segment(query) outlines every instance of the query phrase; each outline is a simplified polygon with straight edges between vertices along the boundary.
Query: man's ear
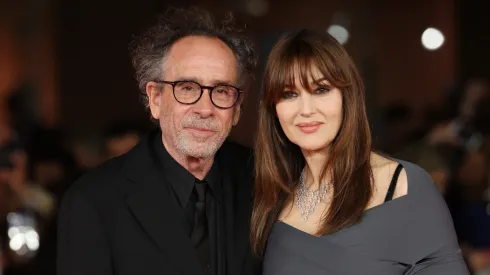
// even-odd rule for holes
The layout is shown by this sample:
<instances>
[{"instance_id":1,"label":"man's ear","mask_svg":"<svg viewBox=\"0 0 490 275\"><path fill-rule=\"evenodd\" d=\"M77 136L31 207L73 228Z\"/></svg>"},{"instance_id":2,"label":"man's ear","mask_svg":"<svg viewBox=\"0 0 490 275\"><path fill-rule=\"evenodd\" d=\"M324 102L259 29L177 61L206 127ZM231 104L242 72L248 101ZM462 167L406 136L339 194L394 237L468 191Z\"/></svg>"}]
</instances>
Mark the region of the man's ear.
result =
<instances>
[{"instance_id":1,"label":"man's ear","mask_svg":"<svg viewBox=\"0 0 490 275\"><path fill-rule=\"evenodd\" d=\"M158 84L154 82L148 82L146 86L146 93L148 97L148 102L151 114L154 119L158 120L160 116L160 108L162 93L162 87Z\"/></svg>"},{"instance_id":2,"label":"man's ear","mask_svg":"<svg viewBox=\"0 0 490 275\"><path fill-rule=\"evenodd\" d=\"M241 93L240 94L240 98L238 99L237 106L234 112L233 121L233 126L236 126L240 118L241 114L243 110L243 101L244 103L246 97L250 91L253 87L253 83L254 77L252 74L247 74L244 76L242 88L243 92Z\"/></svg>"},{"instance_id":3,"label":"man's ear","mask_svg":"<svg viewBox=\"0 0 490 275\"><path fill-rule=\"evenodd\" d=\"M231 125L236 126L238 124L242 110L242 104L240 103L239 105L235 107L235 109L233 113L233 124Z\"/></svg>"}]
</instances>

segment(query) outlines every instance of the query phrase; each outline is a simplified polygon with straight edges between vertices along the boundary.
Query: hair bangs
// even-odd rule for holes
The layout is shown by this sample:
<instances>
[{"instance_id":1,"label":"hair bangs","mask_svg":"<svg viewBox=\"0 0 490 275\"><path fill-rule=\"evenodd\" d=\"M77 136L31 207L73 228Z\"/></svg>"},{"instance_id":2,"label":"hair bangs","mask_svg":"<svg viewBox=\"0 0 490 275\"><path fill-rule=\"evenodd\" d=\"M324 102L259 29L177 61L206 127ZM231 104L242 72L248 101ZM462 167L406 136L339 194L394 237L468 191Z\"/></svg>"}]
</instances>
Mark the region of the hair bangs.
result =
<instances>
[{"instance_id":1,"label":"hair bangs","mask_svg":"<svg viewBox=\"0 0 490 275\"><path fill-rule=\"evenodd\" d=\"M331 85L341 90L351 85L343 72L347 68L339 68L337 64L342 64L338 56L330 54L320 45L302 37L301 32L294 36L285 36L272 51L270 58L276 62L271 62L270 66L266 71L266 86L264 87L268 94L266 98L269 107L274 107L277 102L282 98L282 94L286 89L290 88L294 89L298 83L303 89L311 90L311 84L319 84L310 81L326 80ZM315 68L322 74L319 76L314 73Z\"/></svg>"}]
</instances>

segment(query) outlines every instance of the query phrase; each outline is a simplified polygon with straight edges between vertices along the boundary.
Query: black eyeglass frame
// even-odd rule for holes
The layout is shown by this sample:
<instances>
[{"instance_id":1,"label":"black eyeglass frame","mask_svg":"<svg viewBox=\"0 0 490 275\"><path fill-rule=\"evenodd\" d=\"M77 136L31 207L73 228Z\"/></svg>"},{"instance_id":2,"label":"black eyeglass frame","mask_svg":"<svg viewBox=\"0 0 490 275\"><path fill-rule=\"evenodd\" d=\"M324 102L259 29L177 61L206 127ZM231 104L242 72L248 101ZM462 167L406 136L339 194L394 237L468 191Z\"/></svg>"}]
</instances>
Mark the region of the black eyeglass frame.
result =
<instances>
[{"instance_id":1,"label":"black eyeglass frame","mask_svg":"<svg viewBox=\"0 0 490 275\"><path fill-rule=\"evenodd\" d=\"M214 106L220 109L229 109L235 106L239 100L243 92L241 89L232 85L226 84L221 84L214 86L205 86L195 81L187 80L172 81L158 80L154 80L153 82L160 84L167 84L172 86L172 92L175 100L181 104L188 105L192 105L196 103L201 99L205 89L209 91L210 100ZM186 102L182 102L178 100L175 94L175 86L179 84L180 83L192 83L197 84L200 88L200 92L201 90L199 97L194 101L190 103ZM237 94L236 98L232 105L228 107L224 107L220 106L215 103L211 94L218 87L230 87L236 89L238 93Z\"/></svg>"}]
</instances>

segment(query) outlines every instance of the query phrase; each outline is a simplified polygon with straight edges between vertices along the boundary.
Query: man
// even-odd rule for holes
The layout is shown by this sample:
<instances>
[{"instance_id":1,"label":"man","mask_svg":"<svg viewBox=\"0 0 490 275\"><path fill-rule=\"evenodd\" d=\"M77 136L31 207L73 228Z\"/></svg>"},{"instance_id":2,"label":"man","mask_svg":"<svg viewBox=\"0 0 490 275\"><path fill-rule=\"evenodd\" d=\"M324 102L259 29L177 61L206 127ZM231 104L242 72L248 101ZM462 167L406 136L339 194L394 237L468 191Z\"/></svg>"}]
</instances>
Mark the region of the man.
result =
<instances>
[{"instance_id":1,"label":"man","mask_svg":"<svg viewBox=\"0 0 490 275\"><path fill-rule=\"evenodd\" d=\"M180 274L189 275L204 274L221 275L260 274L260 266L249 250L249 218L251 213L252 161L250 152L239 145L224 142L239 118L243 92L240 88L246 75L252 70L256 63L254 52L248 39L243 38L227 21L216 24L207 12L200 10L178 10L174 9L132 45L133 61L140 87L153 119L157 120L161 130L152 133L127 154L113 159L81 178L66 195L60 212L58 270L58 275L89 274Z\"/></svg>"}]
</instances>

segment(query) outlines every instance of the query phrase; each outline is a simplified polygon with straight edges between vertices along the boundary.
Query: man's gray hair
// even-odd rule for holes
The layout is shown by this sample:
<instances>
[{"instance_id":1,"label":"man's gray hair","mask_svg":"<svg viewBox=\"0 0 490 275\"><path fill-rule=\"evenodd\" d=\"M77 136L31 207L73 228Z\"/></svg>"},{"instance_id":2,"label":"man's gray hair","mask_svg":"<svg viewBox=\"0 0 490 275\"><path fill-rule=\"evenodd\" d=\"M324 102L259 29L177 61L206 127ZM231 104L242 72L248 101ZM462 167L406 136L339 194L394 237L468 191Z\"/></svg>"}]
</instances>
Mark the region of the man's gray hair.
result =
<instances>
[{"instance_id":1,"label":"man's gray hair","mask_svg":"<svg viewBox=\"0 0 490 275\"><path fill-rule=\"evenodd\" d=\"M136 72L136 76L141 94L141 98L146 108L149 108L149 101L146 91L146 84L162 77L164 73L162 69L169 50L176 41L184 37L197 35L202 36L215 37L223 41L233 52L237 60L239 73L241 80L246 75L251 75L257 63L257 57L251 40L244 35L242 30L237 28L233 17L231 13L227 14L225 20L218 22L208 11L195 7L187 9L177 8L170 8L164 14L160 16L156 24L151 27L147 32L140 36L135 38L130 44L130 50L132 57L132 63Z\"/></svg>"}]
</instances>

